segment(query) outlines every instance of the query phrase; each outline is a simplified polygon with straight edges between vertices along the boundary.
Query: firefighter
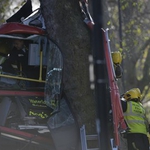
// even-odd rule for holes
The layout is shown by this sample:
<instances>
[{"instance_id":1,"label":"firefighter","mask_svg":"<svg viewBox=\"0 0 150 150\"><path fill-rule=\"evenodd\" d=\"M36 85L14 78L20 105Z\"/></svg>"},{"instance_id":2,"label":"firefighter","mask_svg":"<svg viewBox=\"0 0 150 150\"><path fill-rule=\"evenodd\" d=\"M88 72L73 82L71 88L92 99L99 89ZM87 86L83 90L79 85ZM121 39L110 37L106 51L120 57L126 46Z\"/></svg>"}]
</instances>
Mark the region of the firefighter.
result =
<instances>
[{"instance_id":1,"label":"firefighter","mask_svg":"<svg viewBox=\"0 0 150 150\"><path fill-rule=\"evenodd\" d=\"M122 58L122 54L118 51L113 52L111 53L112 57L113 65L114 63L114 68L116 76L116 78L121 78L123 73L123 70L121 66Z\"/></svg>"},{"instance_id":2,"label":"firefighter","mask_svg":"<svg viewBox=\"0 0 150 150\"><path fill-rule=\"evenodd\" d=\"M22 71L25 73L27 73L28 67L27 69L28 65L28 52L25 46L24 40L20 39L15 39L13 42L13 48L8 57L4 62L2 65L2 69L5 73L6 72L13 74L17 74L16 70L12 67L12 64L16 63L18 70L20 70L20 64L22 68Z\"/></svg>"},{"instance_id":3,"label":"firefighter","mask_svg":"<svg viewBox=\"0 0 150 150\"><path fill-rule=\"evenodd\" d=\"M121 100L121 102L124 114L124 117L128 127L128 129L126 133L126 135L128 146L128 150L149 150L149 143L148 139L147 134L149 131L149 125L148 121L146 117L146 114L141 102L141 92L139 88L133 88L126 92L123 96L124 100Z\"/></svg>"}]
</instances>

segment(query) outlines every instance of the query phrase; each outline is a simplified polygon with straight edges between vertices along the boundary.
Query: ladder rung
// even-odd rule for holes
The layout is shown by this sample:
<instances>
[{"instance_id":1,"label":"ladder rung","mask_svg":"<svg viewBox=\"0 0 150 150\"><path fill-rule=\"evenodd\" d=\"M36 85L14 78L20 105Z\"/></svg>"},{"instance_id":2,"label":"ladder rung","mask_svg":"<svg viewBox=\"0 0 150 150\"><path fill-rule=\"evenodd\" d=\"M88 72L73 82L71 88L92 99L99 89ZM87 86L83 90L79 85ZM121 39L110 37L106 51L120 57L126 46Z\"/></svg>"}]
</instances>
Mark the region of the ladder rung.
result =
<instances>
[{"instance_id":1,"label":"ladder rung","mask_svg":"<svg viewBox=\"0 0 150 150\"><path fill-rule=\"evenodd\" d=\"M99 148L89 148L91 149L86 149L89 150L99 150Z\"/></svg>"},{"instance_id":2,"label":"ladder rung","mask_svg":"<svg viewBox=\"0 0 150 150\"><path fill-rule=\"evenodd\" d=\"M85 126L84 124L80 129L80 134L81 142L82 150L99 150L99 148L87 148L87 140L94 140L98 140L98 135L86 135ZM89 142L90 142L91 141L89 141ZM97 146L96 145L96 147L97 147Z\"/></svg>"},{"instance_id":3,"label":"ladder rung","mask_svg":"<svg viewBox=\"0 0 150 150\"><path fill-rule=\"evenodd\" d=\"M89 140L98 140L98 135L86 135L86 139Z\"/></svg>"}]
</instances>

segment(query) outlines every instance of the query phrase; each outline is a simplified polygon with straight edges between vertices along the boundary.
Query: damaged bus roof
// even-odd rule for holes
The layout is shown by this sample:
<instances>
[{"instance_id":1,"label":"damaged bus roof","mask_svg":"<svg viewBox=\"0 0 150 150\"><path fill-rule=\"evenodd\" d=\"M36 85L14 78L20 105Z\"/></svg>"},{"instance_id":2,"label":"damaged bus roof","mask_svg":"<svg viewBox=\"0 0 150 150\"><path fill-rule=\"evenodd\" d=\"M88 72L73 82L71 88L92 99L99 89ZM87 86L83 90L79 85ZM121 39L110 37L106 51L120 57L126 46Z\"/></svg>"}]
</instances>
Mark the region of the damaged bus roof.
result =
<instances>
[{"instance_id":1,"label":"damaged bus roof","mask_svg":"<svg viewBox=\"0 0 150 150\"><path fill-rule=\"evenodd\" d=\"M33 34L42 35L46 35L46 31L41 28L36 27L22 24L20 23L12 22L10 23L6 23L1 25L0 28L0 34Z\"/></svg>"}]
</instances>

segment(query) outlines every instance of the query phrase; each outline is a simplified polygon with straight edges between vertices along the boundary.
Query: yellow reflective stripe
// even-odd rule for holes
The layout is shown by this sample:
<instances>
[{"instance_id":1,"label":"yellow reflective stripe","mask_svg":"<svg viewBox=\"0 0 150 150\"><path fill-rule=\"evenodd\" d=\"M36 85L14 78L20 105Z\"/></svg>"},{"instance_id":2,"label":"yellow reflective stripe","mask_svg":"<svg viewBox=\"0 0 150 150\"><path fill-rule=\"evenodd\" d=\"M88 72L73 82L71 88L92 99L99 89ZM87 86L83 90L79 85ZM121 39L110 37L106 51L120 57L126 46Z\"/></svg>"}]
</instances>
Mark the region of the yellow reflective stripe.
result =
<instances>
[{"instance_id":1,"label":"yellow reflective stripe","mask_svg":"<svg viewBox=\"0 0 150 150\"><path fill-rule=\"evenodd\" d=\"M124 116L133 116L145 118L145 116L143 115L139 115L132 113L125 113Z\"/></svg>"},{"instance_id":2,"label":"yellow reflective stripe","mask_svg":"<svg viewBox=\"0 0 150 150\"><path fill-rule=\"evenodd\" d=\"M131 124L132 123L136 123L145 124L145 121L139 120L128 120L127 122Z\"/></svg>"}]
</instances>

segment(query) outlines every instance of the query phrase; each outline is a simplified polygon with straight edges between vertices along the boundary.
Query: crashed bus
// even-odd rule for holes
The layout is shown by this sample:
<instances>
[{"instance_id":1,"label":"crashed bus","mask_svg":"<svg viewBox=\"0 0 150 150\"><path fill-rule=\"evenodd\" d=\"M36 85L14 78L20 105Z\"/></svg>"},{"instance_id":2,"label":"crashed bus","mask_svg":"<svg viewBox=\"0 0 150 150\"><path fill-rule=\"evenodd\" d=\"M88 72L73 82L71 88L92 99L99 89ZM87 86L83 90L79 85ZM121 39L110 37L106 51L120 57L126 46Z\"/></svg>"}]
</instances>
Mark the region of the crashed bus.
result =
<instances>
[{"instance_id":1,"label":"crashed bus","mask_svg":"<svg viewBox=\"0 0 150 150\"><path fill-rule=\"evenodd\" d=\"M6 150L11 148L13 150L19 149L38 150L42 149L43 150L66 150L66 148L74 148L81 144L83 150L85 147L86 135L81 136L81 142L78 136L79 129L76 124L76 122L70 110L62 91L63 58L60 47L53 40L48 37L43 18L39 9L33 12L28 10L32 14L26 14L25 18L16 15L19 11L7 20L4 24L0 25L0 114L0 137L1 145L0 143L1 150ZM111 138L113 142L112 141L111 149L117 149L119 142L118 127L124 130L126 129L126 124L125 126L122 110L120 104L120 99L119 90L116 81L116 77L111 56L111 52L109 43L108 30L102 30L102 42L104 46L107 72L107 77L109 81L108 87L109 103L111 106L112 111L111 118L111 130L113 133ZM30 76L27 76L26 72L23 71L21 64L11 64L16 73L10 73L8 69L3 67L3 63L9 58L13 45L13 41L17 39L23 40L28 51L28 60L27 64L30 72ZM89 21L87 24L90 29L93 30L93 21ZM31 1L29 0L25 3L30 5ZM106 139L110 138L107 134ZM22 11L23 7L19 10ZM7 144L8 140L10 144Z\"/></svg>"},{"instance_id":2,"label":"crashed bus","mask_svg":"<svg viewBox=\"0 0 150 150\"><path fill-rule=\"evenodd\" d=\"M13 22L9 21L1 25L0 26L0 92L0 117L1 145L4 150L12 148L18 149L17 145L14 141L22 143L28 145L34 145L30 147L32 150L36 149L41 149L45 150L50 149L55 149L54 145L47 122L50 117L51 116L59 111L59 102L61 98L61 85L63 66L63 62L62 55L60 49L56 43L52 40L48 38L45 28L41 25L39 28L38 23L44 26L44 22L40 20L40 10L38 9L30 15L21 22ZM17 73L15 74L3 70L8 70L2 67L2 65L8 58L11 52L13 45L13 41L16 39L23 40L28 50L28 65L30 69L30 73L32 76L28 77L25 72L23 72L21 64L18 69L17 64L11 64L14 69ZM8 142L9 140L9 144L5 144ZM7 139L7 142L4 140ZM32 25L28 24L32 23Z\"/></svg>"}]
</instances>

